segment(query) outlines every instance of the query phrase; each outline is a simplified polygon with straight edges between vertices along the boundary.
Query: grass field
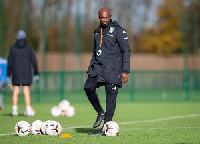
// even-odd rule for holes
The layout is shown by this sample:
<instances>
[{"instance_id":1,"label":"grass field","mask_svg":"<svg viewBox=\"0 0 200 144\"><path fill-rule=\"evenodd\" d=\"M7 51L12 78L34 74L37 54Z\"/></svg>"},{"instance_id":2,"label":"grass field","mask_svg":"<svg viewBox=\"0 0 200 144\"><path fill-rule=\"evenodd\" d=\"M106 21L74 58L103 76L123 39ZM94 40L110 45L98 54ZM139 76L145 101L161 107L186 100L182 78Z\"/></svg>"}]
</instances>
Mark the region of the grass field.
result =
<instances>
[{"instance_id":1,"label":"grass field","mask_svg":"<svg viewBox=\"0 0 200 144\"><path fill-rule=\"evenodd\" d=\"M98 136L90 136L86 133L96 130L92 126L96 118L96 113L88 102L72 102L71 105L75 107L76 111L75 116L71 117L51 117L50 110L52 106L58 105L57 101L56 103L43 103L39 104L35 103L32 105L36 111L35 117L24 117L23 114L25 107L23 103L19 104L19 117L11 117L11 104L5 103L5 110L0 111L0 120L1 124L0 129L0 144L24 143L35 143L41 144L45 143L52 144L60 143L81 144L105 144L109 143L130 144L141 144L139 143L153 144L192 143L200 143L200 102L193 102L187 103L183 102L177 103L170 103L164 102L156 103L150 102L146 103L142 102L118 102L115 114L113 121L115 121L119 124L120 128L120 132L118 136L114 137ZM17 122L21 120L25 120L30 123L38 119L43 121L50 120L54 120L58 121L61 125L63 129L61 134L68 133L72 135L72 138L59 138L60 135L56 136L40 135L30 135L23 137L18 136L14 134L14 127ZM105 103L103 106L105 107Z\"/></svg>"}]
</instances>

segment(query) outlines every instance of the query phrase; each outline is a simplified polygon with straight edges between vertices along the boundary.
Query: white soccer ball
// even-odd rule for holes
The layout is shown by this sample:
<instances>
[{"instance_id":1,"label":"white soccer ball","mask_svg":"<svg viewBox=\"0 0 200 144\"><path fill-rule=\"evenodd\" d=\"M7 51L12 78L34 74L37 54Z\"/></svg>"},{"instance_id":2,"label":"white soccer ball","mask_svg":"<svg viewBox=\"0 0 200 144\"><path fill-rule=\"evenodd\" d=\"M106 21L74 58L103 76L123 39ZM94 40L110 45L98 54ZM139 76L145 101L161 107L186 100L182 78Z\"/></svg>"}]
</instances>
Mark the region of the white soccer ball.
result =
<instances>
[{"instance_id":1,"label":"white soccer ball","mask_svg":"<svg viewBox=\"0 0 200 144\"><path fill-rule=\"evenodd\" d=\"M50 120L48 120L44 122L43 123L41 127L42 134L47 134L46 131L48 127L48 122L49 124Z\"/></svg>"},{"instance_id":2,"label":"white soccer ball","mask_svg":"<svg viewBox=\"0 0 200 144\"><path fill-rule=\"evenodd\" d=\"M75 108L73 106L69 106L67 110L65 112L66 116L71 117L75 115Z\"/></svg>"},{"instance_id":3,"label":"white soccer ball","mask_svg":"<svg viewBox=\"0 0 200 144\"><path fill-rule=\"evenodd\" d=\"M105 125L104 123L103 130L106 136L117 136L119 132L120 128L119 130L119 126L116 122L112 121L109 121L108 123L107 121Z\"/></svg>"},{"instance_id":4,"label":"white soccer ball","mask_svg":"<svg viewBox=\"0 0 200 144\"><path fill-rule=\"evenodd\" d=\"M68 110L62 110L61 113L60 117L61 116L66 116L66 111Z\"/></svg>"},{"instance_id":5,"label":"white soccer ball","mask_svg":"<svg viewBox=\"0 0 200 144\"><path fill-rule=\"evenodd\" d=\"M41 128L43 124L44 123L40 120L36 120L31 124L30 129L30 130L33 135L42 134L42 132Z\"/></svg>"},{"instance_id":6,"label":"white soccer ball","mask_svg":"<svg viewBox=\"0 0 200 144\"><path fill-rule=\"evenodd\" d=\"M47 123L47 125L46 134L51 135L56 135L60 134L60 133L62 130L62 128L60 124L56 121L53 121L53 120Z\"/></svg>"},{"instance_id":7,"label":"white soccer ball","mask_svg":"<svg viewBox=\"0 0 200 144\"><path fill-rule=\"evenodd\" d=\"M70 106L70 102L67 100L63 100L59 102L59 106L61 109L62 110L68 110L66 109Z\"/></svg>"},{"instance_id":8,"label":"white soccer ball","mask_svg":"<svg viewBox=\"0 0 200 144\"><path fill-rule=\"evenodd\" d=\"M51 112L52 116L55 116L56 117L61 115L62 111L60 107L59 106L55 106L51 108Z\"/></svg>"},{"instance_id":9,"label":"white soccer ball","mask_svg":"<svg viewBox=\"0 0 200 144\"><path fill-rule=\"evenodd\" d=\"M30 114L28 115L26 109L24 111L24 116L33 116L35 115L35 111L34 108L31 107L30 112Z\"/></svg>"},{"instance_id":10,"label":"white soccer ball","mask_svg":"<svg viewBox=\"0 0 200 144\"><path fill-rule=\"evenodd\" d=\"M20 136L27 136L30 132L30 124L28 122L24 121L20 121L16 123L15 128L15 132Z\"/></svg>"}]
</instances>

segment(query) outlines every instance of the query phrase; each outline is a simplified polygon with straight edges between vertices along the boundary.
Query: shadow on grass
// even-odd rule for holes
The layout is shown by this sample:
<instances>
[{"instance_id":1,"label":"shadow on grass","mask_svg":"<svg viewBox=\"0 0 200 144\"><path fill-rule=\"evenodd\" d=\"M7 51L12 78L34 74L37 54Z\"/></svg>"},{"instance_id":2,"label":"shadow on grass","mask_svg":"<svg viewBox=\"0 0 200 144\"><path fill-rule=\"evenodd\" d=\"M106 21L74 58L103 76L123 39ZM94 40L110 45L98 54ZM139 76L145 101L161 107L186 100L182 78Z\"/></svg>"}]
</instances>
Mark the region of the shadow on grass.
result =
<instances>
[{"instance_id":1,"label":"shadow on grass","mask_svg":"<svg viewBox=\"0 0 200 144\"><path fill-rule=\"evenodd\" d=\"M11 113L5 113L7 114L2 114L2 116L8 116L13 117ZM24 114L18 114L19 117L24 117Z\"/></svg>"},{"instance_id":2,"label":"shadow on grass","mask_svg":"<svg viewBox=\"0 0 200 144\"><path fill-rule=\"evenodd\" d=\"M77 133L87 133L95 131L97 129L91 128L77 128L75 129Z\"/></svg>"}]
</instances>

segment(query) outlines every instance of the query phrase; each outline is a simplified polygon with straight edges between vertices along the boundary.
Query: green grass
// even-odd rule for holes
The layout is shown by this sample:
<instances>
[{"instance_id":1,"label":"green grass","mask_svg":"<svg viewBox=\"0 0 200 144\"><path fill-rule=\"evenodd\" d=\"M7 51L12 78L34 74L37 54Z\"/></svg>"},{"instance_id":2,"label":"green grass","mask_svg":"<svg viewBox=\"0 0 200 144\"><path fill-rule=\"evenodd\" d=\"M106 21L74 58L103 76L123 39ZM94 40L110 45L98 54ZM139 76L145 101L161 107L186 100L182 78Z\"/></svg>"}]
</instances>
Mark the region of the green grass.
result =
<instances>
[{"instance_id":1,"label":"green grass","mask_svg":"<svg viewBox=\"0 0 200 144\"><path fill-rule=\"evenodd\" d=\"M60 143L81 144L106 144L110 143L129 144L152 144L158 144L185 143L200 143L200 102L193 102L187 103L183 102L177 103L169 103L165 102L155 103L133 102L135 103L127 102L118 102L115 114L113 121L115 121L119 124L120 128L120 132L118 136L114 137L98 136L90 136L86 133L96 130L92 126L96 118L96 114L91 105L87 102L71 102L71 105L75 107L76 113L74 117L51 117L50 110L52 106L58 105L57 101L54 103L39 103L41 104L34 103L32 105L36 111L35 117L23 117L23 111L25 107L23 103L19 104L19 117L11 117L11 104L5 103L5 111L0 111L0 120L1 124L0 129L0 144L25 143L35 143L41 144L45 143L52 144ZM30 135L23 137L18 136L13 134L14 132L14 127L17 122L21 120L25 120L30 123L38 119L43 121L50 120L54 120L58 121L61 125L63 129L61 134L68 133L72 135L72 138L59 138L60 135L56 136L40 135ZM102 106L105 107L105 104Z\"/></svg>"}]
</instances>

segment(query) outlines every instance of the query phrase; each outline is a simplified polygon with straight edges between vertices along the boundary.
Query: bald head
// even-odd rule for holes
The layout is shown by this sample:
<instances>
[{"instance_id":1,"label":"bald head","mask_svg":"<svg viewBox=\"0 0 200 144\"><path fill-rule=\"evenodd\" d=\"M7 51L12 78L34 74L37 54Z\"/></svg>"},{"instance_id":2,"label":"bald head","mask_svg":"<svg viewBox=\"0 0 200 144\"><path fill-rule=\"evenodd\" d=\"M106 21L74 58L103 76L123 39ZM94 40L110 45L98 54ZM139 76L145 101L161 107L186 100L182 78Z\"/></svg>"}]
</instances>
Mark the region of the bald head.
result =
<instances>
[{"instance_id":1,"label":"bald head","mask_svg":"<svg viewBox=\"0 0 200 144\"><path fill-rule=\"evenodd\" d=\"M103 28L107 27L111 20L112 15L111 14L110 10L107 8L102 8L98 11L98 15L100 22L101 27Z\"/></svg>"},{"instance_id":2,"label":"bald head","mask_svg":"<svg viewBox=\"0 0 200 144\"><path fill-rule=\"evenodd\" d=\"M110 10L107 8L101 8L98 12L98 16L103 15L101 14L106 13L110 16L112 16Z\"/></svg>"}]
</instances>

